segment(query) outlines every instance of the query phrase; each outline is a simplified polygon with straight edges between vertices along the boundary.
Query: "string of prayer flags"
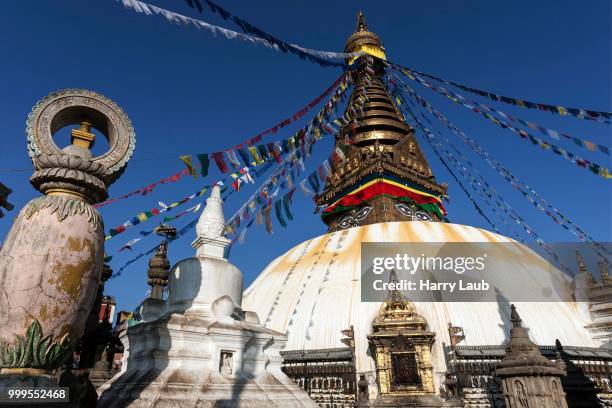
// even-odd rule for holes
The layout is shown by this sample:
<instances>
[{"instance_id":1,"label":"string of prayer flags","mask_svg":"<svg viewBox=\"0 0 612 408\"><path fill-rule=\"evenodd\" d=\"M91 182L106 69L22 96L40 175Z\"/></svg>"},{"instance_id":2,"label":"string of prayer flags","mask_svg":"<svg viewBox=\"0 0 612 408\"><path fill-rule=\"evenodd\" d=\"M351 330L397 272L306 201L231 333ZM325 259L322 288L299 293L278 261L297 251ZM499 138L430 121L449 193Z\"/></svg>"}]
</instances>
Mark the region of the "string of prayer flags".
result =
<instances>
[{"instance_id":1,"label":"string of prayer flags","mask_svg":"<svg viewBox=\"0 0 612 408\"><path fill-rule=\"evenodd\" d=\"M139 189L118 197L111 198L101 203L94 204L94 207L99 208L104 206L130 197L136 195L145 195L153 191L153 189L159 185L180 180L182 176L191 174L195 169L191 157L187 155L192 166L191 170L187 165L186 168L177 173L153 183ZM344 92L352 80L350 73L343 73L326 89L318 96L297 112L292 117L293 122L300 119L303 116L312 108L319 104L322 100L338 87ZM287 121L285 120L273 127L251 138L244 143L248 144L256 143L261 140L262 136L272 133L284 126ZM208 176L209 165L210 163L208 154L198 154L197 157L200 163L200 174L204 177ZM245 164L252 165L253 164L248 152L243 143L234 148L238 153ZM295 148L293 139L290 138L286 140L291 147L290 151ZM285 149L283 144L283 151L289 151L289 149ZM256 164L261 164L261 161L256 161ZM268 168L267 166L264 171Z\"/></svg>"},{"instance_id":2,"label":"string of prayer flags","mask_svg":"<svg viewBox=\"0 0 612 408\"><path fill-rule=\"evenodd\" d=\"M520 130L513 127L502 120L496 119L485 111L493 112L500 116L513 122L518 123L531 129L540 131L542 134L556 140L560 140L560 135L566 139L573 141L576 145L587 149L591 151L599 151L610 156L609 147L600 145L571 136L567 134L543 127L537 124L513 116L504 112L475 101L466 98L459 94L434 85L424 80L416 73L406 70L406 72L402 72L406 77L411 78L426 87L446 97L452 101L472 111L480 114L504 128L507 128L520 134Z\"/></svg>"},{"instance_id":3,"label":"string of prayer flags","mask_svg":"<svg viewBox=\"0 0 612 408\"><path fill-rule=\"evenodd\" d=\"M145 195L153 191L153 189L159 185L171 182L175 182L181 179L185 175L190 175L189 170L190 169L186 168L175 174L136 190L118 197L112 198L100 203L94 204L94 208L100 208L104 206L127 198L137 194L141 195Z\"/></svg>"},{"instance_id":4,"label":"string of prayer flags","mask_svg":"<svg viewBox=\"0 0 612 408\"><path fill-rule=\"evenodd\" d=\"M121 252L126 249L133 250L133 246L139 241L155 232L155 228L149 230L144 230L139 232L140 237L135 238L129 241L120 248L117 252ZM201 207L201 203L196 205L179 213L174 216L170 216L164 217L162 223L166 223L169 222L174 221L190 213L194 213L198 212Z\"/></svg>"},{"instance_id":5,"label":"string of prayer flags","mask_svg":"<svg viewBox=\"0 0 612 408\"><path fill-rule=\"evenodd\" d=\"M343 73L327 88L323 92L297 112L293 114L290 118L286 118L272 127L249 139L244 143L248 146L250 146L261 141L262 137L271 134L275 133L282 128L300 119L307 114L310 110L316 106L333 91L339 87L343 90L347 88L347 83L352 81L351 73ZM242 143L234 148L237 149L243 148ZM243 157L244 162L248 161Z\"/></svg>"},{"instance_id":6,"label":"string of prayer flags","mask_svg":"<svg viewBox=\"0 0 612 408\"><path fill-rule=\"evenodd\" d=\"M606 250L601 245L582 229L545 200L532 188L518 178L496 160L477 143L458 128L443 115L434 108L411 88L395 75L395 78L399 80L401 84L411 97L441 123L447 127L458 137L465 143L478 155L482 158L508 182L533 204L565 229L569 231L583 242L589 243L600 256L605 259ZM537 235L533 229L528 226L524 225L522 218L519 217L518 224L526 230L528 234L537 237ZM563 222L559 222L553 215L553 213ZM535 240L541 245L538 238ZM539 202L542 205L535 205Z\"/></svg>"},{"instance_id":7,"label":"string of prayer flags","mask_svg":"<svg viewBox=\"0 0 612 408\"><path fill-rule=\"evenodd\" d=\"M287 227L287 220L294 220L292 212L291 214L290 206L295 189L294 187L282 197L269 204L258 211L255 218L250 220L238 233L239 224L236 223L228 224L225 232L229 235L237 234L237 238L232 239L232 243L236 241L240 243L244 243L246 234L246 230L254 224L261 225L265 218L266 230L270 235L273 231L273 228L271 216L272 207L274 207L276 217L280 225L285 228Z\"/></svg>"},{"instance_id":8,"label":"string of prayer flags","mask_svg":"<svg viewBox=\"0 0 612 408\"><path fill-rule=\"evenodd\" d=\"M532 188L515 176L483 149L472 139L450 122L441 114L432 108L429 112L431 114L444 124L476 153L482 158L508 182L526 198L531 203L550 217L557 223L580 239L581 241L589 243L596 248L593 249L601 256L606 258L598 249L604 252L607 250L600 245L588 234L544 199ZM523 221L518 215L519 220L514 219L519 225ZM554 217L553 213L563 221L562 223Z\"/></svg>"},{"instance_id":9,"label":"string of prayer flags","mask_svg":"<svg viewBox=\"0 0 612 408\"><path fill-rule=\"evenodd\" d=\"M292 178L294 169L300 174L300 168L305 169L303 158L309 154L313 144L319 139L315 136L318 126L315 117L304 127L298 131L295 135L276 145L277 148L288 145L292 153L254 193L228 221L228 224L232 224L244 211L255 211L255 205L262 205L269 204L270 198L267 193L268 189L278 182L287 182L287 188L289 183L293 184L293 180L287 181L287 177ZM347 94L348 86L343 86L349 82L342 82L342 86L338 86L328 101L335 105L338 101L342 101ZM326 103L321 111L329 110L330 103Z\"/></svg>"},{"instance_id":10,"label":"string of prayer flags","mask_svg":"<svg viewBox=\"0 0 612 408\"><path fill-rule=\"evenodd\" d=\"M520 242L525 243L520 234L516 232L513 226L517 223L515 217L510 213L515 213L514 211L472 164L470 160L445 136L437 129L432 124L424 113L420 112L421 117L430 124L432 128L440 137L444 137L444 144L438 138L433 137L432 142L436 144L445 154L447 158L469 183L472 188L483 200L488 206L491 211L506 225L512 236ZM457 157L445 147L450 146L455 152ZM498 211L489 200L490 199L502 212ZM474 175L478 176L477 180ZM510 223L508 221L509 217Z\"/></svg>"},{"instance_id":11,"label":"string of prayer flags","mask_svg":"<svg viewBox=\"0 0 612 408\"><path fill-rule=\"evenodd\" d=\"M362 54L359 53L338 53L314 50L309 49L290 44L271 35L247 22L239 17L234 15L220 6L209 0L203 0L213 12L219 14L223 19L232 21L248 35L252 35L263 40L273 48L282 52L295 54L301 59L305 59L311 62L315 62L322 66L336 66L345 67L344 62L336 62L336 60L344 60L348 58L352 55L354 57ZM202 0L186 0L191 7L196 7L201 13Z\"/></svg>"},{"instance_id":12,"label":"string of prayer flags","mask_svg":"<svg viewBox=\"0 0 612 408\"><path fill-rule=\"evenodd\" d=\"M322 115L316 115L306 126L301 129L293 136L287 139L286 142L276 142L275 147L284 151L283 146L289 146L289 151L293 152L283 162L253 194L228 221L227 223L233 231L237 230L240 219L247 217L249 211L255 213L257 205L264 207L272 205L272 201L281 188L285 189L290 188L294 190L293 184L294 170L300 175L300 168L304 171L304 158L309 155L313 145L320 137L317 128L325 123L317 123L318 118ZM344 85L348 82L343 82L334 92L322 109L322 111L329 111L331 106L337 105L337 101L342 101L347 94L348 86ZM262 210L256 212L255 224L262 224L264 215ZM267 193L280 183L280 188L276 188L273 194ZM289 212L286 219L292 219L293 215ZM308 181L304 178L303 182ZM290 200L289 196L286 200Z\"/></svg>"},{"instance_id":13,"label":"string of prayer flags","mask_svg":"<svg viewBox=\"0 0 612 408\"><path fill-rule=\"evenodd\" d=\"M361 55L361 53L341 53L312 50L288 44L262 31L257 29L245 21L232 16L232 20L237 22L240 21L240 26L247 34L242 33L211 24L201 20L193 18L137 0L116 0L121 2L125 7L134 11L140 14L151 15L158 15L164 17L168 22L187 27L192 25L199 30L203 29L215 36L219 33L229 40L238 39L256 45L262 45L268 48L285 53L291 53L295 54L301 58L311 62L315 62L324 67L330 66L345 67L344 62L336 62ZM187 0L186 2L194 4L200 0ZM215 8L216 12L220 12L219 8Z\"/></svg>"},{"instance_id":14,"label":"string of prayer flags","mask_svg":"<svg viewBox=\"0 0 612 408\"><path fill-rule=\"evenodd\" d=\"M185 215L194 212L192 213L198 212L201 206L201 203L198 204L177 214L173 216L167 216L162 219L164 223L168 222L173 221L180 218Z\"/></svg>"},{"instance_id":15,"label":"string of prayer flags","mask_svg":"<svg viewBox=\"0 0 612 408\"><path fill-rule=\"evenodd\" d=\"M143 252L139 254L133 258L129 260L116 271L112 273L111 279L116 278L121 276L123 271L124 270L130 265L134 263L140 259L154 252L158 249L157 245L145 252Z\"/></svg>"},{"instance_id":16,"label":"string of prayer flags","mask_svg":"<svg viewBox=\"0 0 612 408\"><path fill-rule=\"evenodd\" d=\"M440 161L467 196L469 200L476 210L496 233L500 233L496 225L488 217L471 194L467 190L457 175L452 171L450 167L442 157L440 151L442 150L447 154L447 158L454 164L450 159L453 155L449 155L447 150L440 144L435 143L435 136L422 124L409 107L406 106L399 109L407 111L414 119L425 138ZM478 192L481 190L477 188L468 180L473 189ZM455 166L456 170L460 170L460 166Z\"/></svg>"},{"instance_id":17,"label":"string of prayer flags","mask_svg":"<svg viewBox=\"0 0 612 408\"><path fill-rule=\"evenodd\" d=\"M129 266L136 262L140 259L155 252L159 247L159 245L155 245L155 246L148 250L137 255L133 258L129 260L120 267L117 271L112 274L111 279L116 278L121 276L123 271ZM197 217L192 221L186 225L178 231L177 230L177 235L174 239L169 241L169 245L170 244L183 235L191 229L197 224L198 219Z\"/></svg>"},{"instance_id":18,"label":"string of prayer flags","mask_svg":"<svg viewBox=\"0 0 612 408\"><path fill-rule=\"evenodd\" d=\"M193 198L200 197L206 192L209 187L208 185L197 192L167 206L164 205L159 208L154 208L149 211L141 212L128 221L119 226L110 229L105 238L107 240L126 231L134 226L146 221L151 218L160 214L168 211L193 199Z\"/></svg>"},{"instance_id":19,"label":"string of prayer flags","mask_svg":"<svg viewBox=\"0 0 612 408\"><path fill-rule=\"evenodd\" d=\"M417 123L420 129L426 137L426 139L430 144L434 150L434 151L445 167L466 194L480 215L493 227L496 232L498 232L496 227L486 215L458 178L442 158L436 147L431 141L434 137L428 129L424 127L411 110L406 106L409 113ZM528 234L532 235L538 244L540 246L552 257L566 269L567 267L561 262L559 257L552 250L538 235L521 217L520 220L516 220L527 232Z\"/></svg>"},{"instance_id":20,"label":"string of prayer flags","mask_svg":"<svg viewBox=\"0 0 612 408\"><path fill-rule=\"evenodd\" d=\"M487 113L479 111L478 112L503 128L507 128L516 133L524 140L530 140L534 146L538 146L545 150L549 150L556 154L561 156L570 162L573 163L579 167L590 170L594 174L598 175L606 179L612 178L612 174L609 169L596 163L592 162L549 142L547 142L524 131L516 128L501 120L496 119ZM412 89L407 84L403 84L404 87L425 109L430 110L426 105L430 105ZM399 77L394 73L395 78L399 80ZM439 114L434 114L437 118Z\"/></svg>"},{"instance_id":21,"label":"string of prayer flags","mask_svg":"<svg viewBox=\"0 0 612 408\"><path fill-rule=\"evenodd\" d=\"M500 95L467 86L422 72L415 70L393 63L388 63L401 71L406 70L413 72L439 82L445 83L476 95L490 99L497 102L501 102L529 109L536 109L541 111L545 111L562 116L573 116L582 119L594 121L609 124L612 117L612 112L608 112L589 110L581 108L571 108L558 105L558 106L532 102Z\"/></svg>"},{"instance_id":22,"label":"string of prayer flags","mask_svg":"<svg viewBox=\"0 0 612 408\"><path fill-rule=\"evenodd\" d=\"M129 249L130 251L132 250L132 246L138 242L139 241L143 239L143 237L138 237L129 241L121 247L118 251L118 252L122 252L124 250Z\"/></svg>"}]
</instances>

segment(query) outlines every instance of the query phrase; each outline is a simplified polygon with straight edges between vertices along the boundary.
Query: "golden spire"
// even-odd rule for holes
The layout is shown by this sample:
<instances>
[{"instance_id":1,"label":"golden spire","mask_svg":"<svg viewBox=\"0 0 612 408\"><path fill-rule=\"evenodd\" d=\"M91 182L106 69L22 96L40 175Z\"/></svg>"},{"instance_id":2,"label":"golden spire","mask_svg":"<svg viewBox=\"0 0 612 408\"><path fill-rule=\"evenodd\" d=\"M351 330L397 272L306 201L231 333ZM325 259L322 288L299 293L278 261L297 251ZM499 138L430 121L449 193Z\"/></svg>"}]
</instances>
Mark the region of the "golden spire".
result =
<instances>
[{"instance_id":1,"label":"golden spire","mask_svg":"<svg viewBox=\"0 0 612 408\"><path fill-rule=\"evenodd\" d=\"M345 48L345 53L362 52L381 59L386 59L384 47L379 37L374 33L369 31L365 22L365 18L363 13L360 10L357 17L357 25L356 30L349 38L346 43ZM356 61L357 57L353 57L346 61L350 65Z\"/></svg>"}]
</instances>

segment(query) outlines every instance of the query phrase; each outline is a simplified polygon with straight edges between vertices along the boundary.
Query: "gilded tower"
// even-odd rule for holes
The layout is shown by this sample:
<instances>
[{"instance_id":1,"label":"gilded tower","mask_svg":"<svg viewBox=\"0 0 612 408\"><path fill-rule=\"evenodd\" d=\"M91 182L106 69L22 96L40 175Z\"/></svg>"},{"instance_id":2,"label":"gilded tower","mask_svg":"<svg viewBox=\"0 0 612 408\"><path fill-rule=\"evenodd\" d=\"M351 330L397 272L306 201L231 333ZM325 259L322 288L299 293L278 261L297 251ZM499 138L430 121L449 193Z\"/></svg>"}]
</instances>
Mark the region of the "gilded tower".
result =
<instances>
[{"instance_id":1,"label":"gilded tower","mask_svg":"<svg viewBox=\"0 0 612 408\"><path fill-rule=\"evenodd\" d=\"M345 48L346 53L363 52L362 56L347 60L356 82L344 115L347 122L336 135L336 151L343 152L346 159L332 167L324 190L317 198L317 204L323 208L322 218L331 232L355 226L392 221L442 221L446 214L440 198L447 193L447 185L437 183L429 165L415 138L414 129L406 123L405 119L390 97L384 80L385 70L384 64L385 50L378 36L368 30L363 14L359 13L356 31L348 39Z\"/></svg>"}]
</instances>

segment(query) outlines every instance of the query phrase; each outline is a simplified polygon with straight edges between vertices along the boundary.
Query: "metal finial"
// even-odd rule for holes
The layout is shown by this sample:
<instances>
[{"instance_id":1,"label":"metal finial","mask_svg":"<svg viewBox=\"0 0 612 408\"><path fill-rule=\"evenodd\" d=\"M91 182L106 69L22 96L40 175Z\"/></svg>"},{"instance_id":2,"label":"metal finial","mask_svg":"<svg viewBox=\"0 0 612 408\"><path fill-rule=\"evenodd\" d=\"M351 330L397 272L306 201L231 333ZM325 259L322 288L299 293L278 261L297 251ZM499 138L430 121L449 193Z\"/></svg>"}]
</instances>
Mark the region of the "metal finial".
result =
<instances>
[{"instance_id":1,"label":"metal finial","mask_svg":"<svg viewBox=\"0 0 612 408\"><path fill-rule=\"evenodd\" d=\"M522 327L522 321L519 314L518 313L515 306L512 303L511 308L511 316L510 316L513 327Z\"/></svg>"},{"instance_id":2,"label":"metal finial","mask_svg":"<svg viewBox=\"0 0 612 408\"><path fill-rule=\"evenodd\" d=\"M368 30L367 26L365 22L365 18L363 13L361 12L363 11L359 11L358 15L357 26L357 30L355 31L366 31Z\"/></svg>"}]
</instances>

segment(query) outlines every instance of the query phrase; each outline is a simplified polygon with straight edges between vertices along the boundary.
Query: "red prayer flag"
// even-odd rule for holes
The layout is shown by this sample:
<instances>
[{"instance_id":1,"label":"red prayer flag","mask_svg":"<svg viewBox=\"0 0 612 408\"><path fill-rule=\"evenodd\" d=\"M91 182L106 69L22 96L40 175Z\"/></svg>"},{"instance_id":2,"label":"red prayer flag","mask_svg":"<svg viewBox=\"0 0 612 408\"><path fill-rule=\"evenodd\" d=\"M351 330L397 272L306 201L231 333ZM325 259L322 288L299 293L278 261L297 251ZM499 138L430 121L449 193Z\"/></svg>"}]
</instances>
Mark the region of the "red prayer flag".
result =
<instances>
[{"instance_id":1,"label":"red prayer flag","mask_svg":"<svg viewBox=\"0 0 612 408\"><path fill-rule=\"evenodd\" d=\"M219 169L222 173L226 173L229 171L227 165L224 160L223 153L224 152L214 152L216 153L212 153L212 156Z\"/></svg>"}]
</instances>

